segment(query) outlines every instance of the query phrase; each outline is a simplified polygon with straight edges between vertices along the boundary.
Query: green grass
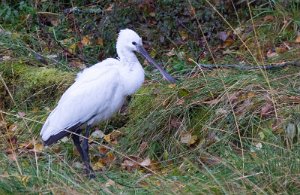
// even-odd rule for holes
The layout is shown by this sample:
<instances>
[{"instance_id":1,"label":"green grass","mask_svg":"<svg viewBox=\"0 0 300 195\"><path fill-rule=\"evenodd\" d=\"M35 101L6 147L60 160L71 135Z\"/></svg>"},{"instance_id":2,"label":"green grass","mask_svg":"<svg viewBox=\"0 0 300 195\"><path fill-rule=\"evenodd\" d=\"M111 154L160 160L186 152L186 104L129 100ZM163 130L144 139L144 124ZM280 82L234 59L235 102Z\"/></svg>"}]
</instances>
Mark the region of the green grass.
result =
<instances>
[{"instance_id":1,"label":"green grass","mask_svg":"<svg viewBox=\"0 0 300 195\"><path fill-rule=\"evenodd\" d=\"M20 31L19 26L14 29L11 25L12 34L2 34L0 41L1 56L12 56L11 60L0 62L0 132L0 194L24 193L29 194L209 194L297 194L299 190L300 176L300 105L300 80L299 67L291 67L266 72L262 70L244 71L221 69L210 71L200 69L187 58L194 55L183 47L175 48L175 55L165 60L167 68L180 80L176 85L171 85L161 80L160 75L147 68L147 81L142 88L134 94L124 112L98 126L107 135L115 129L121 131L123 135L117 138L117 145L97 138L90 146L92 166L105 158L99 148L103 145L110 148L115 160L109 163L96 172L96 179L90 180L85 177L80 158L70 139L35 152L32 146L23 145L35 142L40 143L39 132L42 124L64 91L73 81L75 69L68 67L67 60L63 59L56 63L47 58L49 65L40 63L33 54L35 50L46 56L57 50L56 46L49 49L45 40L39 38L37 31ZM245 28L255 26L255 31L251 31L243 42L238 39L226 50L233 51L227 54L219 49L215 50L214 60L221 64L237 64L241 61L252 63L258 62L269 63L285 61L299 60L299 47L294 43L291 49L279 54L277 58L260 59L257 40L263 55L271 48L276 48L285 41L292 45L296 35L294 27L298 25L297 3L285 9L276 1L273 7L259 7L253 11L253 21L244 22ZM148 157L152 160L149 167L139 167L130 171L123 161L130 158L139 161ZM59 36L67 36L68 27L63 24L55 29ZM270 25L263 22L265 15L275 16ZM288 26L283 29L282 18L291 18ZM200 60L210 64L213 58L208 55ZM194 140L185 141L187 135L191 135ZM84 52L93 52L89 46ZM209 45L211 50L216 49Z\"/></svg>"}]
</instances>

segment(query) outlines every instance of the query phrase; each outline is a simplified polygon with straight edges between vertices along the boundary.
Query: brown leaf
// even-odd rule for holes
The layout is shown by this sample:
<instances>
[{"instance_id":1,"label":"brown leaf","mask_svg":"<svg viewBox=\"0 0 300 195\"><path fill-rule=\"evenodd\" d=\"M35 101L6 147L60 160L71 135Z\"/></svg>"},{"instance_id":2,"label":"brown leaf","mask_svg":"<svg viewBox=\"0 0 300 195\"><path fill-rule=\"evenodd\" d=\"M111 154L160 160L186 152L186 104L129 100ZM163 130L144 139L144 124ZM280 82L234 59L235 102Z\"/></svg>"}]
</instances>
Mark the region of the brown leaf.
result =
<instances>
[{"instance_id":1,"label":"brown leaf","mask_svg":"<svg viewBox=\"0 0 300 195\"><path fill-rule=\"evenodd\" d=\"M204 155L200 156L200 158L199 158L201 162L208 166L212 166L220 164L222 161L223 160L219 157L213 156L209 154L202 154Z\"/></svg>"},{"instance_id":2,"label":"brown leaf","mask_svg":"<svg viewBox=\"0 0 300 195\"><path fill-rule=\"evenodd\" d=\"M121 165L122 168L128 171L132 171L137 169L138 168L138 164L130 160L124 160L122 164Z\"/></svg>"},{"instance_id":3,"label":"brown leaf","mask_svg":"<svg viewBox=\"0 0 300 195\"><path fill-rule=\"evenodd\" d=\"M100 161L97 161L97 162L93 164L93 168L95 171L102 170L103 170L105 166L102 162L103 161L98 160Z\"/></svg>"},{"instance_id":4,"label":"brown leaf","mask_svg":"<svg viewBox=\"0 0 300 195\"><path fill-rule=\"evenodd\" d=\"M18 144L17 143L17 139L18 140L16 136L11 136L13 137L9 137L7 141L11 144L14 145Z\"/></svg>"},{"instance_id":5,"label":"brown leaf","mask_svg":"<svg viewBox=\"0 0 300 195\"><path fill-rule=\"evenodd\" d=\"M269 116L273 113L274 109L273 104L268 102L269 103L267 103L262 107L260 112L261 116L265 116L263 117Z\"/></svg>"},{"instance_id":6,"label":"brown leaf","mask_svg":"<svg viewBox=\"0 0 300 195\"><path fill-rule=\"evenodd\" d=\"M191 5L189 11L191 16L194 17L196 14L195 8Z\"/></svg>"},{"instance_id":7,"label":"brown leaf","mask_svg":"<svg viewBox=\"0 0 300 195\"><path fill-rule=\"evenodd\" d=\"M96 44L102 46L104 45L103 40L102 38L97 38L96 40Z\"/></svg>"},{"instance_id":8,"label":"brown leaf","mask_svg":"<svg viewBox=\"0 0 300 195\"><path fill-rule=\"evenodd\" d=\"M115 130L109 134L104 136L103 139L108 143L112 144L116 144L118 143L117 140L122 134L123 136L123 133L117 130Z\"/></svg>"},{"instance_id":9,"label":"brown leaf","mask_svg":"<svg viewBox=\"0 0 300 195\"><path fill-rule=\"evenodd\" d=\"M274 20L274 16L270 15L266 15L264 18L265 23L266 22L270 22Z\"/></svg>"},{"instance_id":10,"label":"brown leaf","mask_svg":"<svg viewBox=\"0 0 300 195\"><path fill-rule=\"evenodd\" d=\"M69 66L71 67L83 69L86 68L86 65L80 61L78 60L73 60L69 62Z\"/></svg>"},{"instance_id":11,"label":"brown leaf","mask_svg":"<svg viewBox=\"0 0 300 195\"><path fill-rule=\"evenodd\" d=\"M90 45L91 41L90 42L90 37L88 36L84 36L81 41L81 42L83 45L84 46Z\"/></svg>"},{"instance_id":12,"label":"brown leaf","mask_svg":"<svg viewBox=\"0 0 300 195\"><path fill-rule=\"evenodd\" d=\"M8 130L14 132L12 131L16 131L18 127L17 125L13 124L9 126Z\"/></svg>"},{"instance_id":13,"label":"brown leaf","mask_svg":"<svg viewBox=\"0 0 300 195\"><path fill-rule=\"evenodd\" d=\"M205 104L208 104L212 106L220 102L220 99L217 98L215 99L202 102Z\"/></svg>"},{"instance_id":14,"label":"brown leaf","mask_svg":"<svg viewBox=\"0 0 300 195\"><path fill-rule=\"evenodd\" d=\"M299 33L295 40L295 43L300 43L300 33Z\"/></svg>"},{"instance_id":15,"label":"brown leaf","mask_svg":"<svg viewBox=\"0 0 300 195\"><path fill-rule=\"evenodd\" d=\"M103 146L99 146L98 149L99 153L103 155L107 154L109 151L109 149Z\"/></svg>"},{"instance_id":16,"label":"brown leaf","mask_svg":"<svg viewBox=\"0 0 300 195\"><path fill-rule=\"evenodd\" d=\"M32 151L36 153L41 153L42 152L44 148L43 144L39 143L37 143L33 146L35 147L31 150L29 151Z\"/></svg>"},{"instance_id":17,"label":"brown leaf","mask_svg":"<svg viewBox=\"0 0 300 195\"><path fill-rule=\"evenodd\" d=\"M177 129L181 126L182 122L182 120L176 117L177 118L172 118L170 122L170 126L176 129Z\"/></svg>"},{"instance_id":18,"label":"brown leaf","mask_svg":"<svg viewBox=\"0 0 300 195\"><path fill-rule=\"evenodd\" d=\"M148 142L142 142L140 146L139 147L139 152L140 154L144 152L148 147Z\"/></svg>"},{"instance_id":19,"label":"brown leaf","mask_svg":"<svg viewBox=\"0 0 300 195\"><path fill-rule=\"evenodd\" d=\"M109 11L108 12L113 10L114 4L112 4L114 3L110 4L108 8L105 9L105 11Z\"/></svg>"},{"instance_id":20,"label":"brown leaf","mask_svg":"<svg viewBox=\"0 0 300 195\"><path fill-rule=\"evenodd\" d=\"M275 52L277 51L274 51L270 49L271 50L268 50L267 54L266 54L268 58L271 58L276 57L279 55Z\"/></svg>"}]
</instances>

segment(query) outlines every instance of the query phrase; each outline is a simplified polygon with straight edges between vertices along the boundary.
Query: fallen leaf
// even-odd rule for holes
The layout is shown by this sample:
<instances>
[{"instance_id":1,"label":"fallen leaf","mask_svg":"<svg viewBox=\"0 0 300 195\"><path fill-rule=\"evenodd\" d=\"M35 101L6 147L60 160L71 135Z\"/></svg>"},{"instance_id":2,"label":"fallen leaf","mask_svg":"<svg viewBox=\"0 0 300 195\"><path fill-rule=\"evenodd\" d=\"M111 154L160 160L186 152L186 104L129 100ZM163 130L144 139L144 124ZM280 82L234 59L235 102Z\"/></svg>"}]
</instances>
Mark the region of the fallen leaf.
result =
<instances>
[{"instance_id":1,"label":"fallen leaf","mask_svg":"<svg viewBox=\"0 0 300 195\"><path fill-rule=\"evenodd\" d=\"M2 60L1 58L2 61L7 61L11 59L11 57L9 56L2 56Z\"/></svg>"},{"instance_id":2,"label":"fallen leaf","mask_svg":"<svg viewBox=\"0 0 300 195\"><path fill-rule=\"evenodd\" d=\"M195 8L191 5L190 5L189 9L190 7L189 11L191 16L194 17L196 14Z\"/></svg>"},{"instance_id":3,"label":"fallen leaf","mask_svg":"<svg viewBox=\"0 0 300 195\"><path fill-rule=\"evenodd\" d=\"M191 135L191 133L187 132L183 133L182 132L180 140L182 144L183 143L189 145L190 145L194 144L197 140L197 136L195 135Z\"/></svg>"},{"instance_id":4,"label":"fallen leaf","mask_svg":"<svg viewBox=\"0 0 300 195\"><path fill-rule=\"evenodd\" d=\"M132 171L138 168L138 167L137 163L134 162L130 160L124 160L121 165L122 168L128 171Z\"/></svg>"},{"instance_id":5,"label":"fallen leaf","mask_svg":"<svg viewBox=\"0 0 300 195\"><path fill-rule=\"evenodd\" d=\"M149 14L151 17L155 17L156 16L155 12L150 12Z\"/></svg>"},{"instance_id":6,"label":"fallen leaf","mask_svg":"<svg viewBox=\"0 0 300 195\"><path fill-rule=\"evenodd\" d=\"M212 106L220 102L220 99L217 98L215 99L202 102L205 104L208 104Z\"/></svg>"},{"instance_id":7,"label":"fallen leaf","mask_svg":"<svg viewBox=\"0 0 300 195\"><path fill-rule=\"evenodd\" d=\"M297 36L295 40L295 43L300 43L300 32L299 33L298 31Z\"/></svg>"},{"instance_id":8,"label":"fallen leaf","mask_svg":"<svg viewBox=\"0 0 300 195\"><path fill-rule=\"evenodd\" d=\"M73 167L77 168L78 169L83 169L83 167L82 163L81 163L77 161L73 163L72 166Z\"/></svg>"},{"instance_id":9,"label":"fallen leaf","mask_svg":"<svg viewBox=\"0 0 300 195\"><path fill-rule=\"evenodd\" d=\"M266 54L268 58L271 58L279 56L278 55L276 52L270 49L271 50L268 50L267 54Z\"/></svg>"},{"instance_id":10,"label":"fallen leaf","mask_svg":"<svg viewBox=\"0 0 300 195\"><path fill-rule=\"evenodd\" d=\"M104 45L103 40L102 38L97 38L96 40L96 44L102 46Z\"/></svg>"},{"instance_id":11,"label":"fallen leaf","mask_svg":"<svg viewBox=\"0 0 300 195\"><path fill-rule=\"evenodd\" d=\"M184 41L188 39L188 33L186 31L182 30L180 30L179 33L182 40Z\"/></svg>"},{"instance_id":12,"label":"fallen leaf","mask_svg":"<svg viewBox=\"0 0 300 195\"><path fill-rule=\"evenodd\" d=\"M84 46L90 45L91 41L90 42L90 37L88 36L84 36L81 41L81 42L83 45Z\"/></svg>"},{"instance_id":13,"label":"fallen leaf","mask_svg":"<svg viewBox=\"0 0 300 195\"><path fill-rule=\"evenodd\" d=\"M97 161L94 165L93 163L93 168L96 172L98 170L103 170L105 166L101 161Z\"/></svg>"},{"instance_id":14,"label":"fallen leaf","mask_svg":"<svg viewBox=\"0 0 300 195\"><path fill-rule=\"evenodd\" d=\"M263 20L266 22L270 22L274 20L274 16L270 15L266 15Z\"/></svg>"},{"instance_id":15,"label":"fallen leaf","mask_svg":"<svg viewBox=\"0 0 300 195\"><path fill-rule=\"evenodd\" d=\"M148 147L148 142L143 141L140 145L139 148L139 154L142 154Z\"/></svg>"},{"instance_id":16,"label":"fallen leaf","mask_svg":"<svg viewBox=\"0 0 300 195\"><path fill-rule=\"evenodd\" d=\"M13 124L9 126L8 130L14 132L12 131L16 131L18 127L17 125Z\"/></svg>"},{"instance_id":17,"label":"fallen leaf","mask_svg":"<svg viewBox=\"0 0 300 195\"><path fill-rule=\"evenodd\" d=\"M11 161L16 161L17 160L15 152L12 153L7 155L8 159Z\"/></svg>"},{"instance_id":18,"label":"fallen leaf","mask_svg":"<svg viewBox=\"0 0 300 195\"><path fill-rule=\"evenodd\" d=\"M113 10L114 4L112 4L114 3L110 4L108 8L105 9L105 11L109 11L108 12Z\"/></svg>"},{"instance_id":19,"label":"fallen leaf","mask_svg":"<svg viewBox=\"0 0 300 195\"><path fill-rule=\"evenodd\" d=\"M182 120L180 118L176 117L175 118L171 118L170 122L170 126L176 129L177 129L181 126L182 122Z\"/></svg>"},{"instance_id":20,"label":"fallen leaf","mask_svg":"<svg viewBox=\"0 0 300 195\"><path fill-rule=\"evenodd\" d=\"M68 47L68 51L72 54L75 53L77 46L77 45L78 44L74 43L72 44Z\"/></svg>"},{"instance_id":21,"label":"fallen leaf","mask_svg":"<svg viewBox=\"0 0 300 195\"><path fill-rule=\"evenodd\" d=\"M144 167L148 167L151 163L151 161L149 157L148 157L140 163L140 166Z\"/></svg>"},{"instance_id":22,"label":"fallen leaf","mask_svg":"<svg viewBox=\"0 0 300 195\"><path fill-rule=\"evenodd\" d=\"M166 53L166 56L171 57L175 55L175 51L173 47L169 52Z\"/></svg>"},{"instance_id":23,"label":"fallen leaf","mask_svg":"<svg viewBox=\"0 0 300 195\"><path fill-rule=\"evenodd\" d=\"M266 117L266 116L270 116L270 114L272 114L274 109L273 105L271 103L267 103L261 108L260 115Z\"/></svg>"},{"instance_id":24,"label":"fallen leaf","mask_svg":"<svg viewBox=\"0 0 300 195\"><path fill-rule=\"evenodd\" d=\"M16 136L11 136L13 137L9 137L7 140L10 144L15 145L16 145L18 140Z\"/></svg>"},{"instance_id":25,"label":"fallen leaf","mask_svg":"<svg viewBox=\"0 0 300 195\"><path fill-rule=\"evenodd\" d=\"M105 187L115 186L116 184L113 180L109 179L105 184Z\"/></svg>"},{"instance_id":26,"label":"fallen leaf","mask_svg":"<svg viewBox=\"0 0 300 195\"><path fill-rule=\"evenodd\" d=\"M258 150L262 149L262 143L259 143L255 144L256 149Z\"/></svg>"},{"instance_id":27,"label":"fallen leaf","mask_svg":"<svg viewBox=\"0 0 300 195\"><path fill-rule=\"evenodd\" d=\"M103 138L105 134L100 130L95 130L91 135L92 138L99 139Z\"/></svg>"},{"instance_id":28,"label":"fallen leaf","mask_svg":"<svg viewBox=\"0 0 300 195\"><path fill-rule=\"evenodd\" d=\"M192 135L189 133L182 133L180 137L180 142L184 144L188 144L192 138Z\"/></svg>"},{"instance_id":29,"label":"fallen leaf","mask_svg":"<svg viewBox=\"0 0 300 195\"><path fill-rule=\"evenodd\" d=\"M70 67L79 68L82 70L82 69L86 68L86 65L80 61L78 60L73 60L69 62L69 65Z\"/></svg>"},{"instance_id":30,"label":"fallen leaf","mask_svg":"<svg viewBox=\"0 0 300 195\"><path fill-rule=\"evenodd\" d=\"M43 144L39 143L37 143L33 146L35 147L31 150L29 151L32 151L36 153L41 153L42 152L44 148Z\"/></svg>"},{"instance_id":31,"label":"fallen leaf","mask_svg":"<svg viewBox=\"0 0 300 195\"><path fill-rule=\"evenodd\" d=\"M109 149L103 146L99 146L98 149L99 153L103 155L108 153L109 151Z\"/></svg>"},{"instance_id":32,"label":"fallen leaf","mask_svg":"<svg viewBox=\"0 0 300 195\"><path fill-rule=\"evenodd\" d=\"M230 38L226 39L226 40L222 45L223 48L226 48L230 46L234 43L234 39Z\"/></svg>"},{"instance_id":33,"label":"fallen leaf","mask_svg":"<svg viewBox=\"0 0 300 195\"><path fill-rule=\"evenodd\" d=\"M203 153L205 154L202 154L199 158L200 161L204 164L208 166L212 166L220 164L222 161L223 160L219 157L214 156L207 153Z\"/></svg>"}]
</instances>

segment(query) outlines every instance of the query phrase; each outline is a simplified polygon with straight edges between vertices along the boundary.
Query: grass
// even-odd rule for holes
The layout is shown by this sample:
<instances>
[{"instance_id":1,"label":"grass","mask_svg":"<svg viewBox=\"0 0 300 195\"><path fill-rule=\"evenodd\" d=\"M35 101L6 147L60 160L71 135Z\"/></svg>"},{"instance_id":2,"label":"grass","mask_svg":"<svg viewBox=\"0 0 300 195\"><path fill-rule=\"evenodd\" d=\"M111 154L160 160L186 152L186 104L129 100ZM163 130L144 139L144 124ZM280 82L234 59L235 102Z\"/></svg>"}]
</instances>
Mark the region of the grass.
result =
<instances>
[{"instance_id":1,"label":"grass","mask_svg":"<svg viewBox=\"0 0 300 195\"><path fill-rule=\"evenodd\" d=\"M34 58L34 51L39 46L41 53L47 53L43 42L39 45L36 39L33 50L25 44L24 37L33 37L30 33L11 39L10 35L0 36L0 50L13 59L1 63L0 92L0 121L1 138L0 167L0 194L26 193L33 194L47 193L52 194L158 194L244 194L248 193L267 194L296 194L299 188L300 164L299 132L300 128L299 67L288 67L284 69L266 72L262 70L252 71L243 71L223 69L210 71L197 68L196 64L191 64L182 53L189 52L182 48L168 60L167 66L180 80L176 86L161 82L159 75L152 71L147 70L148 81L131 99L125 110L109 121L103 123L98 127L107 135L112 135L113 129L122 131L122 136L109 139L100 139L94 138L90 148L92 165L98 167L96 180L88 180L84 175L80 158L73 145L71 140L63 141L48 148L41 148L39 133L42 123L63 92L72 82L75 73L70 72L63 60L58 65L51 62L47 66ZM290 12L283 9L279 5L272 8L255 10L251 20L244 23L245 27L254 27L256 31L251 31L243 42L237 38L233 44L225 49L233 51L229 54L214 55L215 61L221 64L236 63L237 59L252 64L299 60L299 45L292 43L295 38L295 30L294 26L298 24L296 3ZM264 59L258 56L266 54L269 49L276 48L286 41L293 48L280 53L277 57ZM141 162L149 157L152 161L148 166L127 165L126 160ZM291 14L293 18L288 26L282 26L282 18L288 18ZM270 14L276 17L271 20L272 25L265 23L264 18ZM110 153L102 153L103 147L110 147ZM209 61L209 56L202 61ZM208 45L212 51L215 47ZM257 44L261 47L258 53Z\"/></svg>"}]
</instances>

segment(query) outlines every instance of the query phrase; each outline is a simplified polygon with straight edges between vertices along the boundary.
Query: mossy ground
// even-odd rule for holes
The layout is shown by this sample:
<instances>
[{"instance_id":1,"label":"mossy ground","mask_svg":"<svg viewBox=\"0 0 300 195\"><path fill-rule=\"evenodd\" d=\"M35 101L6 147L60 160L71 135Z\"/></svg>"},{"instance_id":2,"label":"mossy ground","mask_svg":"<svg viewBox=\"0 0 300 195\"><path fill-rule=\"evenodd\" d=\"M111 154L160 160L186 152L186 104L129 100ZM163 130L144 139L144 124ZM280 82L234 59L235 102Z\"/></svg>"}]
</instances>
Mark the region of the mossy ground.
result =
<instances>
[{"instance_id":1,"label":"mossy ground","mask_svg":"<svg viewBox=\"0 0 300 195\"><path fill-rule=\"evenodd\" d=\"M0 34L0 50L5 55L13 56L12 60L0 61L0 128L1 132L0 157L0 194L28 193L33 194L147 194L251 194L295 194L299 191L300 155L299 141L300 137L300 80L299 67L287 67L283 69L271 70L240 71L231 69L203 70L190 60L197 50L190 51L184 46L176 48L174 54L163 58L172 74L177 76L179 82L175 85L169 84L160 79L160 75L146 68L147 80L142 88L133 95L124 109L109 121L105 121L97 127L107 135L114 130L122 131L122 136L111 142L104 139L94 139L90 147L92 165L97 167L99 162L107 162L96 172L97 178L91 181L85 177L80 158L73 145L71 140L62 141L48 148L39 148L40 144L39 132L43 122L63 93L74 80L76 69L66 67L63 60L56 65L45 65L36 60L32 54L25 53L32 50L25 44L31 44L36 38L29 33L21 35L14 31L11 36ZM254 10L264 14L258 14L254 19L255 26L250 20L239 27L256 29L249 33L243 41L237 39L229 48L215 49L214 53L217 63L224 64L241 62L255 64L299 60L299 47L293 41L295 37L295 28L299 20L295 6L290 12L280 8L273 10ZM130 170L123 160L130 159L146 159L150 157L151 163L147 168L137 167ZM272 48L277 49L286 43L292 48L278 52L279 56L260 58ZM109 147L114 159L109 162L102 153L103 146ZM40 41L31 46L35 49L42 46L41 52L47 53L51 48L44 48L46 42ZM291 25L284 26L283 18L287 18ZM208 63L212 60L210 56L200 60ZM54 27L59 33L58 38L66 34ZM273 16L266 21L266 13ZM91 46L83 52L91 52Z\"/></svg>"}]
</instances>

